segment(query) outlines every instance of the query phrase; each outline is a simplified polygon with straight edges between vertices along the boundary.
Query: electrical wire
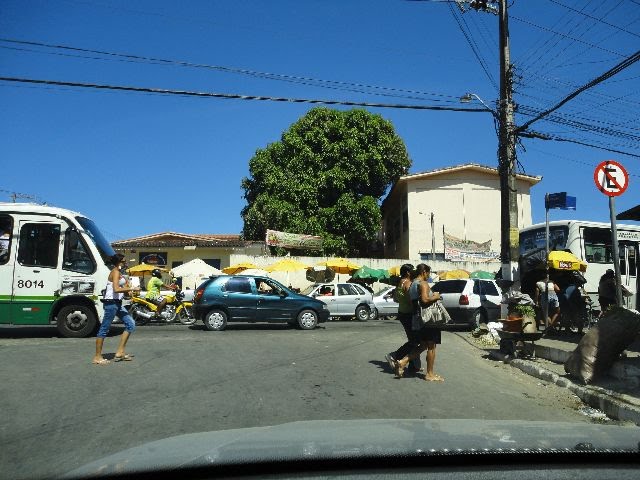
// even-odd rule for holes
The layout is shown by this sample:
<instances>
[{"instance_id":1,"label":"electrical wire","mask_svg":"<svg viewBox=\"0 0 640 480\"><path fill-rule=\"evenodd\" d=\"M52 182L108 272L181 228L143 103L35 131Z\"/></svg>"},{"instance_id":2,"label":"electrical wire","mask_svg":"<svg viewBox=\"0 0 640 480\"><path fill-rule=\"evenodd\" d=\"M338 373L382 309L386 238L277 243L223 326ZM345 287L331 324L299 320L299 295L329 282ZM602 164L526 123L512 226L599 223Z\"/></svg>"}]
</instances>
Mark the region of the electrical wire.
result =
<instances>
[{"instance_id":1,"label":"electrical wire","mask_svg":"<svg viewBox=\"0 0 640 480\"><path fill-rule=\"evenodd\" d=\"M359 102L319 99L293 98L233 94L209 92L199 92L183 90L162 89L145 87L122 86L101 84L94 84L78 82L70 82L50 80L9 77L1 76L0 81L34 84L51 85L104 90L110 90L167 95L175 95L193 97L264 101L319 104L349 106L358 106L376 108L388 108L397 109L420 110L452 111L461 112L492 112L485 107L472 109L461 107L445 106L373 103L369 102Z\"/></svg>"},{"instance_id":2,"label":"electrical wire","mask_svg":"<svg viewBox=\"0 0 640 480\"><path fill-rule=\"evenodd\" d=\"M598 22L604 24L613 28L617 30L640 38L640 35L634 32L625 29L614 24L610 23L606 21L601 18L595 17L583 12L585 11L574 9L573 7L566 5L561 2L557 0L547 0L564 8L580 14Z\"/></svg>"},{"instance_id":3,"label":"electrical wire","mask_svg":"<svg viewBox=\"0 0 640 480\"><path fill-rule=\"evenodd\" d=\"M435 93L358 83L320 79L309 77L258 71L249 69L176 60L100 50L96 50L73 46L7 38L0 38L0 42L23 45L42 47L50 49L55 49L102 55L108 58L115 58L124 59L136 63L150 63L156 65L172 65L186 67L208 69L230 73L246 75L264 79L277 80L316 86L321 88L348 87L363 88L387 92L434 97L431 101L447 101L438 98L448 98L455 102L459 102L460 97ZM358 91L358 93L367 93L382 96L395 96L382 93ZM48 52L44 51L41 53L65 56L74 56L67 54L63 54L59 52ZM101 60L105 58L80 56L79 58L87 58L95 60ZM422 100L427 100L416 97L401 97Z\"/></svg>"},{"instance_id":4,"label":"electrical wire","mask_svg":"<svg viewBox=\"0 0 640 480\"><path fill-rule=\"evenodd\" d=\"M473 53L490 82L496 90L498 90L498 86L495 80L489 71L487 66L485 62L477 48L477 44L475 43L462 25L461 18L450 2L448 5L452 14L460 30L463 34Z\"/></svg>"},{"instance_id":5,"label":"electrical wire","mask_svg":"<svg viewBox=\"0 0 640 480\"><path fill-rule=\"evenodd\" d=\"M569 95L552 107L543 112L539 115L518 128L517 131L522 131L527 130L528 126L552 112L556 110L569 101L577 96L582 92L604 81L628 67L640 59L640 50L639 50L603 74L581 87L577 90Z\"/></svg>"}]
</instances>

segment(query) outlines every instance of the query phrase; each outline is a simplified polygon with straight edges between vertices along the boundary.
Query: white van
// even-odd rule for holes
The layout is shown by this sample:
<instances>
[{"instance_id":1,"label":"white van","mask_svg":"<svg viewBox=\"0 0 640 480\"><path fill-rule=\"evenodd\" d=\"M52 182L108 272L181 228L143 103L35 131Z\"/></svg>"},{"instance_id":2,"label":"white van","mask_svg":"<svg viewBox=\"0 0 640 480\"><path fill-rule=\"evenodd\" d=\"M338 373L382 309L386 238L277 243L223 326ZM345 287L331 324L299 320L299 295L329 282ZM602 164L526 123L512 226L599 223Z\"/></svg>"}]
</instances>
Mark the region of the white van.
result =
<instances>
[{"instance_id":1,"label":"white van","mask_svg":"<svg viewBox=\"0 0 640 480\"><path fill-rule=\"evenodd\" d=\"M108 261L115 252L93 222L82 214L65 209L24 203L0 203L0 324L25 325L56 325L61 335L68 337L85 337L95 333L104 312L100 300L101 290L105 287L110 268Z\"/></svg>"}]
</instances>

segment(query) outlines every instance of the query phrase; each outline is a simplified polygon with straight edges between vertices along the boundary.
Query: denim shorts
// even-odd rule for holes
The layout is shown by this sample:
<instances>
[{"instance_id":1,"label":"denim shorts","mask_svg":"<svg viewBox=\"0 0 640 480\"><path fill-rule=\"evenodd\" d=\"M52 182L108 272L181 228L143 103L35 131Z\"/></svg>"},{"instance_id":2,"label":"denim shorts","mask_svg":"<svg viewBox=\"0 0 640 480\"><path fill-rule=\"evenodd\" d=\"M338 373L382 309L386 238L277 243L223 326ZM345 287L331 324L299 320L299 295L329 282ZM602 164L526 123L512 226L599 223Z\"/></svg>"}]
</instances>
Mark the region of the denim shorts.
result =
<instances>
[{"instance_id":1,"label":"denim shorts","mask_svg":"<svg viewBox=\"0 0 640 480\"><path fill-rule=\"evenodd\" d=\"M122 306L121 302L104 303L104 316L99 330L96 337L103 338L107 336L110 326L116 315L125 325L126 332L132 333L135 329L135 322L126 309Z\"/></svg>"}]
</instances>

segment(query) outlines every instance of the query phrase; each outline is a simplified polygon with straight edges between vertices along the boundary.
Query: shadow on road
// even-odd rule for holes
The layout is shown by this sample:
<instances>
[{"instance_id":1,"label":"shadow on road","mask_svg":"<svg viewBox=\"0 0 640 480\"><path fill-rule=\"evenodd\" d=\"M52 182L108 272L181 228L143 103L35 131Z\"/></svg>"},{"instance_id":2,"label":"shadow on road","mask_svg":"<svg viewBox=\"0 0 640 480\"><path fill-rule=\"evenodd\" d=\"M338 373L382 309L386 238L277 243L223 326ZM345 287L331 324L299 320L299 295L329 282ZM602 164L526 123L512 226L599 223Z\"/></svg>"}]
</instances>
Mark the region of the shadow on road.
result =
<instances>
[{"instance_id":1,"label":"shadow on road","mask_svg":"<svg viewBox=\"0 0 640 480\"><path fill-rule=\"evenodd\" d=\"M65 338L60 334L55 326L4 326L0 328L0 339L37 338ZM124 327L115 325L111 327L108 337L111 337L119 335L124 331ZM95 337L95 333L88 337Z\"/></svg>"},{"instance_id":2,"label":"shadow on road","mask_svg":"<svg viewBox=\"0 0 640 480\"><path fill-rule=\"evenodd\" d=\"M222 333L225 331L256 331L260 330L277 331L283 331L287 330L298 331L302 330L294 326L291 326L285 323L241 323L233 324L235 323L229 323L226 327L224 331L220 332L211 331L212 334L218 333ZM195 331L207 331L202 323L188 326L189 329ZM316 328L316 330L326 329L325 324L319 324Z\"/></svg>"}]
</instances>

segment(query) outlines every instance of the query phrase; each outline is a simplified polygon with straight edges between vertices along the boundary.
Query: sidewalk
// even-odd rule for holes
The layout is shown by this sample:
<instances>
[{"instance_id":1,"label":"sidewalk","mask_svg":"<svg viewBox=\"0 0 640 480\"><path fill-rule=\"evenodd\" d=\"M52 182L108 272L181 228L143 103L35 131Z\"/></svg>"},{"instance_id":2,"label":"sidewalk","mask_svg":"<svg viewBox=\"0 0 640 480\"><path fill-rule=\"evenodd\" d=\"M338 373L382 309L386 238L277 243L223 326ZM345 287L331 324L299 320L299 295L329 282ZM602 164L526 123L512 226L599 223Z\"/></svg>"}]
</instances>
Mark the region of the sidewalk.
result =
<instances>
[{"instance_id":1,"label":"sidewalk","mask_svg":"<svg viewBox=\"0 0 640 480\"><path fill-rule=\"evenodd\" d=\"M588 405L603 411L608 417L623 421L631 421L640 426L640 339L636 339L610 369L607 376L597 379L593 384L585 385L565 373L563 364L577 346L582 336L574 333L566 333L550 338L543 338L535 342L535 355L528 358L517 358L506 356L497 349L489 350L490 357L504 362L540 379L569 389Z\"/></svg>"}]
</instances>

